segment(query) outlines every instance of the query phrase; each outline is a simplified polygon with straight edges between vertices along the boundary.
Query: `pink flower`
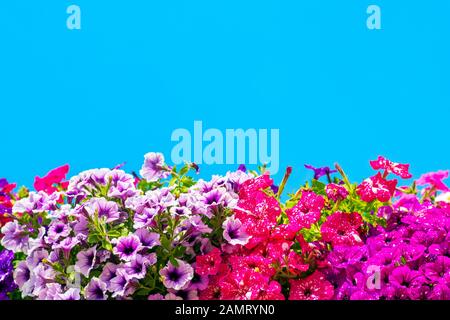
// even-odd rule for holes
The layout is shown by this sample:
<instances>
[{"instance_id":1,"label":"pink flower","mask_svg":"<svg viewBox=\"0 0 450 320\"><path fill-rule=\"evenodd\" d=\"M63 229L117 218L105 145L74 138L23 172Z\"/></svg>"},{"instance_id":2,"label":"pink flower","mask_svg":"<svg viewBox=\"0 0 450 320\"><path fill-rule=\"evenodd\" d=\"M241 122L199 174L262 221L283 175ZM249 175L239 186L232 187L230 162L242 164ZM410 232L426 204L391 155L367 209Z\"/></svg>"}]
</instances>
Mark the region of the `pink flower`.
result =
<instances>
[{"instance_id":1,"label":"pink flower","mask_svg":"<svg viewBox=\"0 0 450 320\"><path fill-rule=\"evenodd\" d=\"M257 178L247 180L241 185L239 193L239 199L235 213L235 217L240 220L247 235L251 237L246 245L249 248L253 248L262 242L267 240L270 235L271 230L276 226L278 217L281 213L281 209L277 199L266 194L264 190L269 188L273 183L273 182L268 175L263 175Z\"/></svg>"},{"instance_id":2,"label":"pink flower","mask_svg":"<svg viewBox=\"0 0 450 320\"><path fill-rule=\"evenodd\" d=\"M412 177L412 176L409 172L409 164L402 164L393 162L381 156L379 156L377 160L370 161L370 163L371 167L375 170L384 170L389 173L392 173L404 179L408 179Z\"/></svg>"},{"instance_id":3,"label":"pink flower","mask_svg":"<svg viewBox=\"0 0 450 320\"><path fill-rule=\"evenodd\" d=\"M221 257L221 253L219 249L215 247L212 251L207 254L199 256L196 257L196 263L195 270L197 274L202 275L213 275L217 274L222 261Z\"/></svg>"},{"instance_id":4,"label":"pink flower","mask_svg":"<svg viewBox=\"0 0 450 320\"><path fill-rule=\"evenodd\" d=\"M429 185L429 188L433 188L437 190L448 192L450 189L441 181L449 177L449 171L436 171L438 172L434 172L423 174L417 181L416 179L416 184L420 186L425 185Z\"/></svg>"},{"instance_id":5,"label":"pink flower","mask_svg":"<svg viewBox=\"0 0 450 320\"><path fill-rule=\"evenodd\" d=\"M288 256L287 263L288 270L293 274L300 274L309 270L309 264L306 263L300 255L293 251L291 251Z\"/></svg>"},{"instance_id":6,"label":"pink flower","mask_svg":"<svg viewBox=\"0 0 450 320\"><path fill-rule=\"evenodd\" d=\"M397 180L387 180L382 177L380 171L376 175L366 179L357 187L356 191L363 201L370 202L376 199L382 202L388 202L394 194L397 183Z\"/></svg>"},{"instance_id":7,"label":"pink flower","mask_svg":"<svg viewBox=\"0 0 450 320\"><path fill-rule=\"evenodd\" d=\"M237 270L222 280L221 285L221 292L222 294L221 299L226 300L248 300L257 299L260 292L267 288L269 278L262 275L262 274L249 269L244 269L240 270Z\"/></svg>"},{"instance_id":8,"label":"pink flower","mask_svg":"<svg viewBox=\"0 0 450 320\"><path fill-rule=\"evenodd\" d=\"M217 276L212 276L214 277L210 277L208 285L206 289L199 292L199 300L217 300L221 299L222 293L222 289L219 280L221 279Z\"/></svg>"},{"instance_id":9,"label":"pink flower","mask_svg":"<svg viewBox=\"0 0 450 320\"><path fill-rule=\"evenodd\" d=\"M321 211L324 206L324 198L321 196L316 194L312 191L306 190L302 192L301 198L297 204L293 208L286 210L287 215L290 223L296 231L300 230L304 228L310 228L312 224L316 223L320 219Z\"/></svg>"},{"instance_id":10,"label":"pink flower","mask_svg":"<svg viewBox=\"0 0 450 320\"><path fill-rule=\"evenodd\" d=\"M270 281L269 283L263 283L263 285L252 295L252 299L255 300L285 300L285 298L281 291L282 287L281 286L278 282L274 281Z\"/></svg>"},{"instance_id":11,"label":"pink flower","mask_svg":"<svg viewBox=\"0 0 450 320\"><path fill-rule=\"evenodd\" d=\"M325 190L328 197L330 199L336 202L336 201L346 199L349 193L347 189L343 186L337 184L331 183L326 186Z\"/></svg>"},{"instance_id":12,"label":"pink flower","mask_svg":"<svg viewBox=\"0 0 450 320\"><path fill-rule=\"evenodd\" d=\"M311 275L306 278L298 280L290 280L290 287L289 300L329 300L333 297L334 293L334 288L332 284L326 280L324 275L318 271L316 271Z\"/></svg>"},{"instance_id":13,"label":"pink flower","mask_svg":"<svg viewBox=\"0 0 450 320\"><path fill-rule=\"evenodd\" d=\"M270 277L274 275L276 271L272 264L272 259L263 256L258 254L252 254L246 255L241 256L239 255L231 256L229 260L232 266L233 270L244 269L250 269L254 271Z\"/></svg>"},{"instance_id":14,"label":"pink flower","mask_svg":"<svg viewBox=\"0 0 450 320\"><path fill-rule=\"evenodd\" d=\"M47 175L42 178L35 176L34 188L38 191L44 191L48 194L51 194L58 190L53 186L56 184L62 184L62 188L67 188L68 183L63 181L66 177L69 170L69 165L65 165L54 169L47 173Z\"/></svg>"},{"instance_id":15,"label":"pink flower","mask_svg":"<svg viewBox=\"0 0 450 320\"><path fill-rule=\"evenodd\" d=\"M346 213L338 211L329 216L325 222L321 225L321 231L322 239L327 242L331 242L333 246L342 245L357 245L362 244L358 229L362 226L362 221L361 216L357 213Z\"/></svg>"}]
</instances>

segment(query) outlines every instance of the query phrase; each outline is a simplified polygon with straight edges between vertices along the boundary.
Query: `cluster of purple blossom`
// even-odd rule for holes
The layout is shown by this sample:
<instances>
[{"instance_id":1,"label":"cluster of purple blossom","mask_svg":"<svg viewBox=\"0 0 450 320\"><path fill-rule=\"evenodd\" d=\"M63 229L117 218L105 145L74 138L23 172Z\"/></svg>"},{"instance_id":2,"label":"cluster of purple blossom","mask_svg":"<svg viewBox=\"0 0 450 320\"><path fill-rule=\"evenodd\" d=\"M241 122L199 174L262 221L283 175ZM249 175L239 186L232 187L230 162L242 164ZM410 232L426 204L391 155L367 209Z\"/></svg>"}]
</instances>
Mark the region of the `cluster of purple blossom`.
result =
<instances>
[{"instance_id":1,"label":"cluster of purple blossom","mask_svg":"<svg viewBox=\"0 0 450 320\"><path fill-rule=\"evenodd\" d=\"M15 202L12 211L13 220L2 228L3 238L0 243L6 249L2 254L0 273L1 284L12 286L16 283L23 298L59 300L93 299L98 300L111 298L122 299L163 296L169 299L180 297L187 291L193 297L202 285L201 279L196 279L191 265L197 254L209 249L222 234L216 233L237 203L239 185L252 176L242 171L230 172L223 176L214 176L211 181L200 180L196 183L185 174L192 165L188 165L179 171L164 164L162 154L148 153L141 172L144 179L136 178L119 169L100 169L85 171L70 179L66 190L58 190L49 194L44 191L30 192L29 196ZM11 274L13 253L25 255L25 259L18 262L14 272L14 282ZM163 187L160 181L170 175L176 177Z\"/></svg>"}]
</instances>

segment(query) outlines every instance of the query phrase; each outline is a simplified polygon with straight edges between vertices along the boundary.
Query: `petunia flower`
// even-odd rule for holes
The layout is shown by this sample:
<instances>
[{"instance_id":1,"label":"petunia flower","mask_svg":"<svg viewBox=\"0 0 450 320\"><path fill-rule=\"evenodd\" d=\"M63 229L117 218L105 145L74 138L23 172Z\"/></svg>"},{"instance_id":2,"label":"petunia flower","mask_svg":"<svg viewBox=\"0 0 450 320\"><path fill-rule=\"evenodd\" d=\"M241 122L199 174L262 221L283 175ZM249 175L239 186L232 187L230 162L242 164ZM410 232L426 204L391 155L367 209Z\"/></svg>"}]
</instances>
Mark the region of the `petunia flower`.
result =
<instances>
[{"instance_id":1,"label":"petunia flower","mask_svg":"<svg viewBox=\"0 0 450 320\"><path fill-rule=\"evenodd\" d=\"M139 239L136 235L132 234L132 235L121 237L115 240L116 244L116 245L113 250L113 253L119 256L121 260L127 261L131 261L142 248L142 245Z\"/></svg>"},{"instance_id":2,"label":"petunia flower","mask_svg":"<svg viewBox=\"0 0 450 320\"><path fill-rule=\"evenodd\" d=\"M17 221L10 221L1 229L1 233L5 236L1 239L1 245L5 248L12 251L17 252L27 252L28 246L29 235L24 226L20 225Z\"/></svg>"},{"instance_id":3,"label":"petunia flower","mask_svg":"<svg viewBox=\"0 0 450 320\"><path fill-rule=\"evenodd\" d=\"M384 170L388 173L392 173L404 179L408 179L412 177L412 176L409 172L409 164L402 164L393 162L381 156L379 156L377 160L370 161L370 163L371 167L375 170Z\"/></svg>"},{"instance_id":4,"label":"petunia flower","mask_svg":"<svg viewBox=\"0 0 450 320\"><path fill-rule=\"evenodd\" d=\"M79 272L85 276L85 277L89 277L90 272L93 268L96 262L96 252L97 254L96 246L93 247L83 251L80 251L77 255L77 261L75 265L75 269L78 273Z\"/></svg>"},{"instance_id":5,"label":"petunia flower","mask_svg":"<svg viewBox=\"0 0 450 320\"><path fill-rule=\"evenodd\" d=\"M421 186L426 186L430 189L433 188L436 190L447 192L450 191L450 189L441 181L449 177L449 171L436 171L438 172L433 172L424 174L417 180L416 181L416 185Z\"/></svg>"},{"instance_id":6,"label":"petunia flower","mask_svg":"<svg viewBox=\"0 0 450 320\"><path fill-rule=\"evenodd\" d=\"M195 271L198 275L202 276L209 275L214 275L218 273L220 266L222 262L221 253L218 248L214 248L212 251L207 254L203 255L198 255L196 258Z\"/></svg>"},{"instance_id":7,"label":"petunia flower","mask_svg":"<svg viewBox=\"0 0 450 320\"><path fill-rule=\"evenodd\" d=\"M269 278L261 274L250 269L243 269L241 270L237 270L224 279L220 284L221 288L221 299L226 300L247 300L256 299L261 290L265 288L269 282Z\"/></svg>"},{"instance_id":8,"label":"petunia flower","mask_svg":"<svg viewBox=\"0 0 450 320\"><path fill-rule=\"evenodd\" d=\"M323 274L316 270L313 274L305 278L297 280L290 280L289 300L329 300L333 297L334 293L334 289L330 282L328 282Z\"/></svg>"},{"instance_id":9,"label":"petunia flower","mask_svg":"<svg viewBox=\"0 0 450 320\"><path fill-rule=\"evenodd\" d=\"M359 185L357 187L356 191L363 201L370 202L376 199L382 202L388 202L394 194L397 183L397 180L387 180L382 177L380 171L376 175L366 179Z\"/></svg>"},{"instance_id":10,"label":"petunia flower","mask_svg":"<svg viewBox=\"0 0 450 320\"><path fill-rule=\"evenodd\" d=\"M109 291L113 291L110 288L111 280L116 277L117 273L118 268L119 270L119 265L114 264L110 262L108 262L104 267L99 277L100 280L105 283Z\"/></svg>"},{"instance_id":11,"label":"petunia flower","mask_svg":"<svg viewBox=\"0 0 450 320\"><path fill-rule=\"evenodd\" d=\"M335 173L338 171L336 170L332 170L328 167L322 167L316 168L311 165L305 164L304 167L306 168L314 171L314 178L315 180L319 180L322 176L328 176L333 173Z\"/></svg>"},{"instance_id":12,"label":"petunia flower","mask_svg":"<svg viewBox=\"0 0 450 320\"><path fill-rule=\"evenodd\" d=\"M52 170L46 174L43 178L36 176L35 178L34 187L36 191L43 191L48 194L52 194L58 190L54 185L63 183L65 185L62 187L67 187L68 184L63 182L69 170L69 165L65 165Z\"/></svg>"},{"instance_id":13,"label":"petunia flower","mask_svg":"<svg viewBox=\"0 0 450 320\"><path fill-rule=\"evenodd\" d=\"M61 239L66 237L70 234L71 230L69 226L65 223L58 221L54 221L56 222L51 223L47 232L47 236L46 238L47 242L52 243L56 242Z\"/></svg>"},{"instance_id":14,"label":"petunia flower","mask_svg":"<svg viewBox=\"0 0 450 320\"><path fill-rule=\"evenodd\" d=\"M55 300L80 300L80 289L78 288L68 288L66 292L57 294L55 298Z\"/></svg>"},{"instance_id":15,"label":"petunia flower","mask_svg":"<svg viewBox=\"0 0 450 320\"><path fill-rule=\"evenodd\" d=\"M170 261L167 266L160 270L160 274L163 279L163 283L166 288L171 289L179 290L186 286L193 277L194 273L193 268L187 263L181 260L176 259L178 266L173 265Z\"/></svg>"},{"instance_id":16,"label":"petunia flower","mask_svg":"<svg viewBox=\"0 0 450 320\"><path fill-rule=\"evenodd\" d=\"M139 239L143 248L150 249L156 246L160 245L160 235L157 233L148 231L146 228L142 228L135 231L135 234Z\"/></svg>"},{"instance_id":17,"label":"petunia flower","mask_svg":"<svg viewBox=\"0 0 450 320\"><path fill-rule=\"evenodd\" d=\"M296 205L290 209L286 210L287 215L289 219L289 223L296 232L304 228L310 229L312 224L316 223L320 219L321 211L324 206L324 198L320 195L315 194L313 191L307 190L303 191L300 199Z\"/></svg>"},{"instance_id":18,"label":"petunia flower","mask_svg":"<svg viewBox=\"0 0 450 320\"><path fill-rule=\"evenodd\" d=\"M144 278L147 272L147 267L155 263L156 259L153 254L152 256L148 257L137 254L134 259L128 262L124 265L124 268L130 277L131 278L140 279Z\"/></svg>"},{"instance_id":19,"label":"petunia flower","mask_svg":"<svg viewBox=\"0 0 450 320\"><path fill-rule=\"evenodd\" d=\"M332 183L329 183L325 188L326 193L329 199L330 199L334 201L342 200L346 199L349 193L345 186L340 185Z\"/></svg>"},{"instance_id":20,"label":"petunia flower","mask_svg":"<svg viewBox=\"0 0 450 320\"><path fill-rule=\"evenodd\" d=\"M223 223L222 228L224 229L223 234L224 239L228 241L232 245L245 245L249 242L250 237L246 232L244 227L241 221L233 216L226 219Z\"/></svg>"},{"instance_id":21,"label":"petunia flower","mask_svg":"<svg viewBox=\"0 0 450 320\"><path fill-rule=\"evenodd\" d=\"M93 198L86 202L84 208L88 213L91 216L97 215L100 219L103 219L106 223L110 223L115 221L119 219L120 215L119 208L116 202L112 201L109 201L102 197L103 198Z\"/></svg>"},{"instance_id":22,"label":"petunia flower","mask_svg":"<svg viewBox=\"0 0 450 320\"><path fill-rule=\"evenodd\" d=\"M141 176L149 182L156 181L165 178L170 174L166 167L164 160L164 156L160 153L149 152L144 156L145 160L143 165L140 171Z\"/></svg>"},{"instance_id":23,"label":"petunia flower","mask_svg":"<svg viewBox=\"0 0 450 320\"><path fill-rule=\"evenodd\" d=\"M106 292L107 288L106 284L98 278L95 277L91 279L91 280L84 290L84 295L87 300L106 300L107 298Z\"/></svg>"},{"instance_id":24,"label":"petunia flower","mask_svg":"<svg viewBox=\"0 0 450 320\"><path fill-rule=\"evenodd\" d=\"M323 241L331 242L332 246L345 245L357 245L362 244L362 240L359 233L358 229L362 226L362 221L361 216L357 213L346 213L338 211L327 217L326 221L321 225L321 233Z\"/></svg>"}]
</instances>

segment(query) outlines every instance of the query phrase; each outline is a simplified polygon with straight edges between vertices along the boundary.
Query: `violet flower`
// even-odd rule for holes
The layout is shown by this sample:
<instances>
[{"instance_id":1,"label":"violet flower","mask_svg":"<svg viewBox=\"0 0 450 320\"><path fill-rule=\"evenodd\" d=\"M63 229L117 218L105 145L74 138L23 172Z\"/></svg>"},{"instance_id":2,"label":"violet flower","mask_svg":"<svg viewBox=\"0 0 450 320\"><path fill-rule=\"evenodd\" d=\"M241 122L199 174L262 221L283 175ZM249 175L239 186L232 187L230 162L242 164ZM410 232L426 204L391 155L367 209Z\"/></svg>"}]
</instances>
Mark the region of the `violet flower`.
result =
<instances>
[{"instance_id":1,"label":"violet flower","mask_svg":"<svg viewBox=\"0 0 450 320\"><path fill-rule=\"evenodd\" d=\"M160 153L149 152L143 157L145 158L144 163L140 171L140 175L144 178L149 182L157 181L157 180L165 178L169 175L169 173L165 165L164 156Z\"/></svg>"},{"instance_id":2,"label":"violet flower","mask_svg":"<svg viewBox=\"0 0 450 320\"><path fill-rule=\"evenodd\" d=\"M107 299L106 292L107 286L104 282L99 279L94 277L91 280L85 289L85 291L84 295L87 300L105 300Z\"/></svg>"},{"instance_id":3,"label":"violet flower","mask_svg":"<svg viewBox=\"0 0 450 320\"><path fill-rule=\"evenodd\" d=\"M142 245L140 239L135 235L134 234L124 237L120 237L120 238L116 240L116 245L113 250L113 253L119 256L121 260L127 261L131 261L142 248Z\"/></svg>"},{"instance_id":4,"label":"violet flower","mask_svg":"<svg viewBox=\"0 0 450 320\"><path fill-rule=\"evenodd\" d=\"M75 267L75 271L79 272L85 276L85 277L89 277L89 273L93 268L95 264L96 260L96 246L84 251L80 251L77 255L77 261Z\"/></svg>"},{"instance_id":5,"label":"violet flower","mask_svg":"<svg viewBox=\"0 0 450 320\"><path fill-rule=\"evenodd\" d=\"M193 269L189 264L183 261L177 259L178 266L174 266L170 261L167 266L160 270L160 274L163 278L163 283L166 288L171 289L179 290L186 286L193 277L194 274Z\"/></svg>"},{"instance_id":6,"label":"violet flower","mask_svg":"<svg viewBox=\"0 0 450 320\"><path fill-rule=\"evenodd\" d=\"M328 176L333 173L335 173L338 171L336 170L332 170L328 167L322 167L316 168L311 165L305 164L305 168L309 169L314 171L314 178L315 180L319 180L322 176Z\"/></svg>"},{"instance_id":7,"label":"violet flower","mask_svg":"<svg viewBox=\"0 0 450 320\"><path fill-rule=\"evenodd\" d=\"M227 218L224 222L222 226L224 230L223 235L225 239L232 245L244 245L248 243L250 236L246 233L245 228L240 220L232 216L232 217Z\"/></svg>"}]
</instances>

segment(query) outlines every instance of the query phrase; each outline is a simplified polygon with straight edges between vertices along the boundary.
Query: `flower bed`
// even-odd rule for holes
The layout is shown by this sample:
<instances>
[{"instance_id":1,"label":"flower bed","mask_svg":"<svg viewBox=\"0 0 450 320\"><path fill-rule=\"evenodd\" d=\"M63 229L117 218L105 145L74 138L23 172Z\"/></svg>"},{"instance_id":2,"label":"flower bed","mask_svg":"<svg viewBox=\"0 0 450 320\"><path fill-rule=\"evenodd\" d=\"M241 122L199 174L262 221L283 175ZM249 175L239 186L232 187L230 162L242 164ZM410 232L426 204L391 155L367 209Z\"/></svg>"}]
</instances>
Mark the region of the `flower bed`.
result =
<instances>
[{"instance_id":1,"label":"flower bed","mask_svg":"<svg viewBox=\"0 0 450 320\"><path fill-rule=\"evenodd\" d=\"M339 299L450 299L450 262L449 247L450 209L449 188L442 182L449 174L443 171L423 175L410 186L398 186L398 181L390 176L409 179L408 165L395 163L381 157L369 163L377 173L359 184L352 184L338 164L335 169L306 167L314 171L314 178L286 197L281 197L292 169L288 168L280 185L276 185L262 167L259 173L246 170L244 166L223 176L214 176L208 181L194 179L198 167L194 164L187 164L181 168L169 167L161 154L148 153L139 175L125 173L120 167L85 171L67 180L68 166L57 168L42 178L36 177L33 192L23 188L14 193L15 186L0 179L0 221L2 237L0 251L0 299L49 299L53 300L154 299L298 300Z\"/></svg>"}]
</instances>

